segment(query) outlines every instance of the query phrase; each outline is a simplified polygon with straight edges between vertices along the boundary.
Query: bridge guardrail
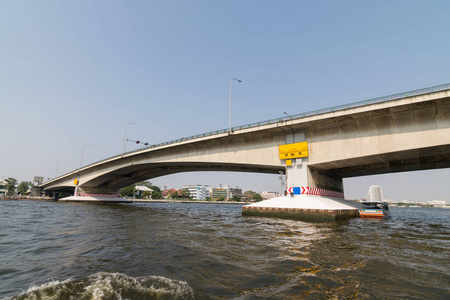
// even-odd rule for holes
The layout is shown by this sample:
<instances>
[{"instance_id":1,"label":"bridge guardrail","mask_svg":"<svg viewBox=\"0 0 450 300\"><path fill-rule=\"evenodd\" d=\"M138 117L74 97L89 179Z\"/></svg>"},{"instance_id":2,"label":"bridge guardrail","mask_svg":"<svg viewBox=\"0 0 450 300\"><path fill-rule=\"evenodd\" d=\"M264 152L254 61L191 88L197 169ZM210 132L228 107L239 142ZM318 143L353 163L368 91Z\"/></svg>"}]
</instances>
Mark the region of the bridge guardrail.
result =
<instances>
[{"instance_id":1,"label":"bridge guardrail","mask_svg":"<svg viewBox=\"0 0 450 300\"><path fill-rule=\"evenodd\" d=\"M450 83L424 88L406 92L380 97L370 99L323 109L315 110L303 113L295 114L289 117L281 117L263 121L237 126L231 128L232 131L257 127L259 126L272 124L289 120L299 119L331 112L340 111L352 108L360 107L368 105L396 100L412 96L422 95L439 91L450 90ZM223 129L173 140L126 152L124 155L141 151L177 143L182 141L186 141L219 134L226 133L230 130L228 129ZM111 159L121 157L122 153L117 155L113 156L82 167L83 168ZM57 178L67 175L65 173ZM69 173L79 170L79 168Z\"/></svg>"}]
</instances>

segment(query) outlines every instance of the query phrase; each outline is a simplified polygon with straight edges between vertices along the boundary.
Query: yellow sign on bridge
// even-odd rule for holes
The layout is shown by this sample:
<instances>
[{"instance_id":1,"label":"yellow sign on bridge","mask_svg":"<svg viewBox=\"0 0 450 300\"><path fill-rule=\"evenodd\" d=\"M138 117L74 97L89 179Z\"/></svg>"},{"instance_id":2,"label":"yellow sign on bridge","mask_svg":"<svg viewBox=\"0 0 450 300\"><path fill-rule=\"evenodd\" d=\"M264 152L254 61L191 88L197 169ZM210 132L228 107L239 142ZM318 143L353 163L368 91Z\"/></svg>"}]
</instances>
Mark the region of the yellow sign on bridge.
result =
<instances>
[{"instance_id":1,"label":"yellow sign on bridge","mask_svg":"<svg viewBox=\"0 0 450 300\"><path fill-rule=\"evenodd\" d=\"M308 155L308 146L307 142L302 142L298 143L288 144L283 145L279 145L279 158L282 159L289 159L294 158L307 157Z\"/></svg>"}]
</instances>

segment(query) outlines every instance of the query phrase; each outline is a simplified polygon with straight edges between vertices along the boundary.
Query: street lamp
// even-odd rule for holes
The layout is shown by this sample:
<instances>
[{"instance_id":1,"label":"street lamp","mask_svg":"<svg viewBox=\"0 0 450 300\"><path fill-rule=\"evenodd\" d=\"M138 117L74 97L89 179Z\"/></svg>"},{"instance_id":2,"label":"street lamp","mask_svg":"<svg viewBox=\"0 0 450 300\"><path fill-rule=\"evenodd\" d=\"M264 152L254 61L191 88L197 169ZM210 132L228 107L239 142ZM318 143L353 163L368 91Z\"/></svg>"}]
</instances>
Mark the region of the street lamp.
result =
<instances>
[{"instance_id":1,"label":"street lamp","mask_svg":"<svg viewBox=\"0 0 450 300\"><path fill-rule=\"evenodd\" d=\"M289 117L289 119L293 119L292 118L287 112L284 112L285 115Z\"/></svg>"},{"instance_id":2,"label":"street lamp","mask_svg":"<svg viewBox=\"0 0 450 300\"><path fill-rule=\"evenodd\" d=\"M59 164L61 161L65 161L66 160L62 159L57 162L57 163L55 175L55 179L57 177L58 167L59 169Z\"/></svg>"},{"instance_id":3,"label":"street lamp","mask_svg":"<svg viewBox=\"0 0 450 300\"><path fill-rule=\"evenodd\" d=\"M236 78L232 78L231 80L230 78L230 94L229 109L229 131L231 134L231 102L232 104L231 99L231 84L232 80L235 80L239 82L241 82L243 81Z\"/></svg>"},{"instance_id":4,"label":"street lamp","mask_svg":"<svg viewBox=\"0 0 450 300\"><path fill-rule=\"evenodd\" d=\"M80 164L80 169L82 165L83 156L85 147L89 146L93 146L89 144L84 144L86 145L83 145L81 157Z\"/></svg>"},{"instance_id":5,"label":"street lamp","mask_svg":"<svg viewBox=\"0 0 450 300\"><path fill-rule=\"evenodd\" d=\"M126 151L126 140L127 126L131 124L132 125L136 125L136 123L134 123L130 122L126 124L124 136L123 146L122 157L123 155Z\"/></svg>"}]
</instances>

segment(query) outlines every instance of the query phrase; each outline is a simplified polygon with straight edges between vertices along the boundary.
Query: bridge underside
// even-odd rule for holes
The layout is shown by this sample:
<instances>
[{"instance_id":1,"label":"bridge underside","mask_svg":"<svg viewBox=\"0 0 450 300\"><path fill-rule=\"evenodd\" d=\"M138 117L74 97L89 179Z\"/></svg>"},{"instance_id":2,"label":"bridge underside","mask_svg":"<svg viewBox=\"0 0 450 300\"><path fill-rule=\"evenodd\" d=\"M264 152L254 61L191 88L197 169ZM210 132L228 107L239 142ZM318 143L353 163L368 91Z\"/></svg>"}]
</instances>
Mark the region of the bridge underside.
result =
<instances>
[{"instance_id":1,"label":"bridge underside","mask_svg":"<svg viewBox=\"0 0 450 300\"><path fill-rule=\"evenodd\" d=\"M342 178L391 173L433 169L446 168L450 168L450 145L444 145L442 146L423 148L399 152L395 152L376 155L343 160L309 165L310 168L329 171L335 175Z\"/></svg>"},{"instance_id":2,"label":"bridge underside","mask_svg":"<svg viewBox=\"0 0 450 300\"><path fill-rule=\"evenodd\" d=\"M245 172L258 173L279 174L280 171L284 171L284 166L248 165L229 164L219 163L190 163L162 163L140 164L124 167L100 176L83 183L83 178L81 177L81 183L79 190L85 193L93 193L97 194L108 193L115 193L124 187L135 183L141 181L172 174L184 172L209 171L224 171ZM74 187L60 187L56 190L59 192L63 191L70 192L74 192ZM52 191L51 188L46 191Z\"/></svg>"},{"instance_id":3,"label":"bridge underside","mask_svg":"<svg viewBox=\"0 0 450 300\"><path fill-rule=\"evenodd\" d=\"M395 152L330 162L317 164L311 164L307 167L312 171L313 181L317 184L310 184L316 187L339 191L344 191L338 186L333 187L330 181L338 181L342 183L343 178L399 172L446 168L450 168L450 145L424 148L399 152ZM172 174L184 172L207 171L226 171L277 174L285 170L285 166L246 165L217 163L197 163L156 163L131 165L100 176L83 183L82 176L80 190L85 193L115 193L124 187L137 182ZM53 191L73 193L75 187L59 187L55 189L48 189L49 192ZM325 185L320 184L325 182Z\"/></svg>"}]
</instances>

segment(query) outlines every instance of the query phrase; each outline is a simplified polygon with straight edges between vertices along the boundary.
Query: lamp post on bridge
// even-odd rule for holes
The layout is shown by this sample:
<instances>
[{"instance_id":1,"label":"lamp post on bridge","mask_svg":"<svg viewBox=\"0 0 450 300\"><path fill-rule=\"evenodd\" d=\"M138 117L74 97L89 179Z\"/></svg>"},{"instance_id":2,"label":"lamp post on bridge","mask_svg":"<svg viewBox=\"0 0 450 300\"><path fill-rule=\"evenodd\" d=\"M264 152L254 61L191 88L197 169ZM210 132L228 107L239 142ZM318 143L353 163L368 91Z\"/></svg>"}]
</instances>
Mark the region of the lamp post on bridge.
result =
<instances>
[{"instance_id":1,"label":"lamp post on bridge","mask_svg":"<svg viewBox=\"0 0 450 300\"><path fill-rule=\"evenodd\" d=\"M126 146L127 138L126 140L127 129L128 125L136 125L136 123L134 123L130 122L126 124L124 136L123 146L122 157L126 151Z\"/></svg>"},{"instance_id":2,"label":"lamp post on bridge","mask_svg":"<svg viewBox=\"0 0 450 300\"><path fill-rule=\"evenodd\" d=\"M231 107L232 107L231 103L232 105L231 98L231 86L232 80L235 80L239 82L239 83L243 81L236 78L232 78L231 80L230 78L230 93L229 110L229 131L231 134L231 110L232 112Z\"/></svg>"},{"instance_id":3,"label":"lamp post on bridge","mask_svg":"<svg viewBox=\"0 0 450 300\"><path fill-rule=\"evenodd\" d=\"M86 145L83 145L81 156L80 165L80 169L82 165L83 156L85 147L89 146L93 146L89 144L84 144Z\"/></svg>"},{"instance_id":4,"label":"lamp post on bridge","mask_svg":"<svg viewBox=\"0 0 450 300\"><path fill-rule=\"evenodd\" d=\"M57 164L55 174L55 179L57 176L57 174L60 162L64 161L66 160L62 159L58 161Z\"/></svg>"},{"instance_id":5,"label":"lamp post on bridge","mask_svg":"<svg viewBox=\"0 0 450 300\"><path fill-rule=\"evenodd\" d=\"M137 143L135 144L140 144L141 142L144 146L148 146L150 144L146 142L143 143L141 141L137 140L137 141L129 139L126 139L127 143L129 141Z\"/></svg>"}]
</instances>

